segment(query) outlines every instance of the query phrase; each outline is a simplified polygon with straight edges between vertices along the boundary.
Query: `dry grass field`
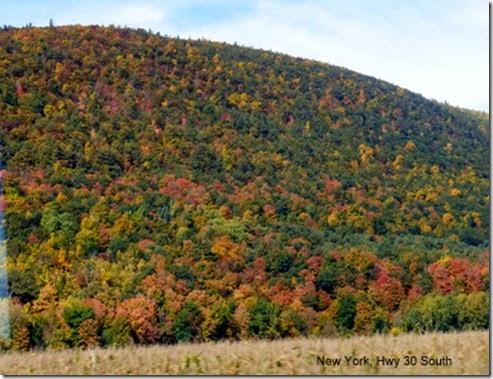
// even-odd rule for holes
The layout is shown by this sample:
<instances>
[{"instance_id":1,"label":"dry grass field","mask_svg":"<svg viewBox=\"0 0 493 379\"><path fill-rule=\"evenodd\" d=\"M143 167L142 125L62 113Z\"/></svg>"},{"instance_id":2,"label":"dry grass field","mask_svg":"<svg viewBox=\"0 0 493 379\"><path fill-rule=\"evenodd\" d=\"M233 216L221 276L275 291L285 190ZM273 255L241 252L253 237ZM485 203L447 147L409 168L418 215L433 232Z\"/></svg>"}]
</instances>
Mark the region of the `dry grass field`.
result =
<instances>
[{"instance_id":1,"label":"dry grass field","mask_svg":"<svg viewBox=\"0 0 493 379\"><path fill-rule=\"evenodd\" d=\"M385 335L339 339L317 339L311 338L270 341L251 341L231 343L227 342L166 346L132 347L113 349L71 350L0 354L0 373L6 375L28 375L33 374L64 375L73 374L94 375L115 374L158 375L223 374L306 375L310 374L343 375L367 374L372 375L404 375L409 374L436 375L489 375L489 331L476 331L458 333L417 335L407 334L397 336Z\"/></svg>"}]
</instances>

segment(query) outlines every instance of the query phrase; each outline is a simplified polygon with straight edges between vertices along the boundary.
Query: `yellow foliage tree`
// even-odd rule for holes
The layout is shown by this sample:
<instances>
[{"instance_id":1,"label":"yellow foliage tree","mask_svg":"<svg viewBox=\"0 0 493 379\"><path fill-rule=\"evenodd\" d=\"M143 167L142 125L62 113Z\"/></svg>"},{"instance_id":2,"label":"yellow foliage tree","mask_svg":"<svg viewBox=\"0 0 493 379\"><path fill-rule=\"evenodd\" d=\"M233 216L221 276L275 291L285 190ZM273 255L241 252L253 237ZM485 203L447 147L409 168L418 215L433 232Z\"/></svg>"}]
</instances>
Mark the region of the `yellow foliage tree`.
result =
<instances>
[{"instance_id":1,"label":"yellow foliage tree","mask_svg":"<svg viewBox=\"0 0 493 379\"><path fill-rule=\"evenodd\" d=\"M230 237L226 235L224 235L215 239L213 245L211 249L212 252L220 257L224 257L235 258L241 254L242 250L242 246L239 244L232 241Z\"/></svg>"}]
</instances>

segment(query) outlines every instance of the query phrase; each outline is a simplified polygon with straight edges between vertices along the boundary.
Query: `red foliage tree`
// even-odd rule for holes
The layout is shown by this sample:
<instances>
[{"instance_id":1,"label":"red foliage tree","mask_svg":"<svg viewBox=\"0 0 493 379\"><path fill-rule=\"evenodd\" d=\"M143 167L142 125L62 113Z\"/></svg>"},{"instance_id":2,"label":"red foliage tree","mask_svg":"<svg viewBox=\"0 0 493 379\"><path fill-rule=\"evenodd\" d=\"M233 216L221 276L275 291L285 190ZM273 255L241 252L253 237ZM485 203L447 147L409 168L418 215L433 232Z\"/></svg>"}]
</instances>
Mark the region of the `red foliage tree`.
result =
<instances>
[{"instance_id":1,"label":"red foliage tree","mask_svg":"<svg viewBox=\"0 0 493 379\"><path fill-rule=\"evenodd\" d=\"M464 258L455 258L445 257L433 263L428 267L428 271L432 277L435 288L439 290L443 294L447 294L453 291L458 291L464 293L471 293L480 291L484 289L487 278L484 274L485 274L484 266L480 264L473 265L470 261Z\"/></svg>"},{"instance_id":2,"label":"red foliage tree","mask_svg":"<svg viewBox=\"0 0 493 379\"><path fill-rule=\"evenodd\" d=\"M154 301L142 296L129 299L122 302L117 308L115 314L116 318L123 317L129 324L132 336L135 341L143 344L154 343L159 339L160 335L159 329L157 327L156 304Z\"/></svg>"},{"instance_id":3,"label":"red foliage tree","mask_svg":"<svg viewBox=\"0 0 493 379\"><path fill-rule=\"evenodd\" d=\"M396 309L404 297L404 290L402 285L400 281L393 277L389 275L388 271L384 269L380 269L376 279L375 283L377 290L380 295L380 299L390 312Z\"/></svg>"}]
</instances>

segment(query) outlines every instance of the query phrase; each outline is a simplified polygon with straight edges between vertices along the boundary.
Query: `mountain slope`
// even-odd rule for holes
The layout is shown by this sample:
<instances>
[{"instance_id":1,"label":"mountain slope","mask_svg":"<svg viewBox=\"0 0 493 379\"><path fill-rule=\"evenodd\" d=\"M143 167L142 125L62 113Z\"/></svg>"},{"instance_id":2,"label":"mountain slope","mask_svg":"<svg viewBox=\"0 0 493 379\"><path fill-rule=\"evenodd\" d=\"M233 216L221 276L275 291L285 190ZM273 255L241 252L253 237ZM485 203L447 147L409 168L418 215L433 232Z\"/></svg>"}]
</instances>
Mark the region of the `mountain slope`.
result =
<instances>
[{"instance_id":1,"label":"mountain slope","mask_svg":"<svg viewBox=\"0 0 493 379\"><path fill-rule=\"evenodd\" d=\"M322 63L225 44L164 38L141 30L76 26L51 28L6 29L0 32L0 126L8 240L10 290L29 332L27 345L114 344L130 338L141 343L198 339L265 337L336 332L369 333L400 325L394 314L420 309L426 296L446 296L456 290L468 298L451 297L453 302L470 301L487 289L488 209L488 115L444 105L376 79ZM134 309L146 310L137 317Z\"/></svg>"}]
</instances>

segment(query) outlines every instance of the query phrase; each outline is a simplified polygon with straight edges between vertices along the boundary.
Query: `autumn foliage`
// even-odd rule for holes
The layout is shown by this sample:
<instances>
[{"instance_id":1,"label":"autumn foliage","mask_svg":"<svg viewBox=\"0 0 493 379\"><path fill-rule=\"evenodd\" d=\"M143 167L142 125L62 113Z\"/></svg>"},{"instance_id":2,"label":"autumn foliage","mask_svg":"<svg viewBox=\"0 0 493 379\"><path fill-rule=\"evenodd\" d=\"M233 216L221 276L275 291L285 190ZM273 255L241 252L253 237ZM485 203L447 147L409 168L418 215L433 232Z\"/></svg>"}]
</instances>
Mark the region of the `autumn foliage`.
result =
<instances>
[{"instance_id":1,"label":"autumn foliage","mask_svg":"<svg viewBox=\"0 0 493 379\"><path fill-rule=\"evenodd\" d=\"M386 333L395 328L411 331L476 329L488 328L489 252L489 169L488 115L441 104L379 80L322 63L221 43L177 39L128 28L70 26L45 28L5 28L0 31L0 142L4 193L0 200L6 215L9 289L12 299L12 349L82 347L288 337Z\"/></svg>"}]
</instances>

